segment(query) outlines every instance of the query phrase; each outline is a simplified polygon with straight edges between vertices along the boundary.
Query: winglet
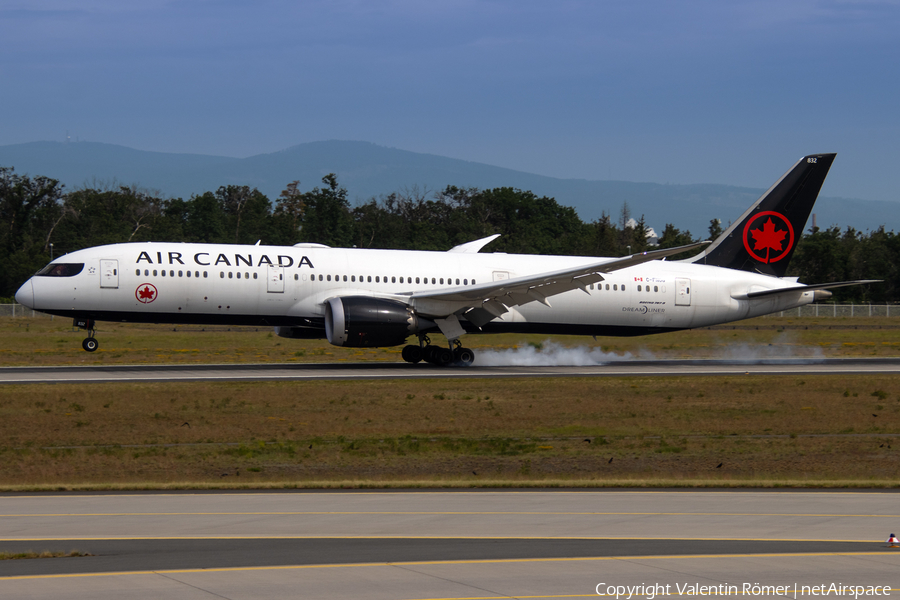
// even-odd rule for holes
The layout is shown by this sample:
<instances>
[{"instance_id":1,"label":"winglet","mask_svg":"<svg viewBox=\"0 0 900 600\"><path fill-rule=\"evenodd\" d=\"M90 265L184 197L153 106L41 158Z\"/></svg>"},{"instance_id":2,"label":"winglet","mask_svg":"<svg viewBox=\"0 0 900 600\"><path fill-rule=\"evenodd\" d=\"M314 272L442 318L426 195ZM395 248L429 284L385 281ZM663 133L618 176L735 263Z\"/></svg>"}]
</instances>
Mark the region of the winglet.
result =
<instances>
[{"instance_id":1,"label":"winglet","mask_svg":"<svg viewBox=\"0 0 900 600\"><path fill-rule=\"evenodd\" d=\"M458 245L446 251L450 253L477 253L485 246L500 236L500 234L495 234L490 236Z\"/></svg>"}]
</instances>

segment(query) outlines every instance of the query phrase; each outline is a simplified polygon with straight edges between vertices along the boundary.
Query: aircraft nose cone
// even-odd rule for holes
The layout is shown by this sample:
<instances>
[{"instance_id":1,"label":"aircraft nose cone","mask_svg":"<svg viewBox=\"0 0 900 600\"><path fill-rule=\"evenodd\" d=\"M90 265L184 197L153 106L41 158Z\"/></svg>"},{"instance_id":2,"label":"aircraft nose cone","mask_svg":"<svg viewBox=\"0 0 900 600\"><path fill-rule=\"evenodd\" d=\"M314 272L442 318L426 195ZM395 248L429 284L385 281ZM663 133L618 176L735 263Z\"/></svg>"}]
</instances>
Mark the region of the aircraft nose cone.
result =
<instances>
[{"instance_id":1,"label":"aircraft nose cone","mask_svg":"<svg viewBox=\"0 0 900 600\"><path fill-rule=\"evenodd\" d=\"M16 302L29 308L33 308L34 304L34 297L32 281L30 278L26 283L21 286L15 295Z\"/></svg>"}]
</instances>

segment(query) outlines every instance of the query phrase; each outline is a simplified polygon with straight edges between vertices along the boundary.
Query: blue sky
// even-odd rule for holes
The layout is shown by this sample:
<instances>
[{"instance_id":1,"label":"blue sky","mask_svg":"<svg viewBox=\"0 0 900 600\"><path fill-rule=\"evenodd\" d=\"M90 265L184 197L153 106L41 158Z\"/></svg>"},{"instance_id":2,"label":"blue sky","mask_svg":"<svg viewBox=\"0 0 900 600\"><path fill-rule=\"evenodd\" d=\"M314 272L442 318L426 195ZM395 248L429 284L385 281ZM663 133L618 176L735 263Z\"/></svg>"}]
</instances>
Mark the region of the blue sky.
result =
<instances>
[{"instance_id":1,"label":"blue sky","mask_svg":"<svg viewBox=\"0 0 900 600\"><path fill-rule=\"evenodd\" d=\"M900 127L900 1L622 1L445 0L440 2L331 0L246 2L237 0L125 1L4 0L0 5L1 145L73 137L149 150L247 156L315 140L348 139L471 160L553 176L679 183L719 183L766 187L804 153L837 151L839 155L823 194L900 201L896 176Z\"/></svg>"}]
</instances>

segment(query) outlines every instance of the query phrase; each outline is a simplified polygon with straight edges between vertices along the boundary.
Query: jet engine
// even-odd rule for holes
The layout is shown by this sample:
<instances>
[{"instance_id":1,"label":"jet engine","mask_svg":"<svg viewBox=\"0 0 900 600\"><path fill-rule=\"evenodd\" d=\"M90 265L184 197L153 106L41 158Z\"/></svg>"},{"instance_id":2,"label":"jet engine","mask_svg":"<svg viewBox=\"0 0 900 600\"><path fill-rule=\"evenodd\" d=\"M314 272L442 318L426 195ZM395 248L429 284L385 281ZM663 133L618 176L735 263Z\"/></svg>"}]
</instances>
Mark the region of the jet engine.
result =
<instances>
[{"instance_id":1,"label":"jet engine","mask_svg":"<svg viewBox=\"0 0 900 600\"><path fill-rule=\"evenodd\" d=\"M393 300L360 296L349 296L330 299L326 301L325 320L326 337L330 343L337 346L354 347L375 347L402 345L409 336L436 326L434 322L420 317L407 305Z\"/></svg>"}]
</instances>

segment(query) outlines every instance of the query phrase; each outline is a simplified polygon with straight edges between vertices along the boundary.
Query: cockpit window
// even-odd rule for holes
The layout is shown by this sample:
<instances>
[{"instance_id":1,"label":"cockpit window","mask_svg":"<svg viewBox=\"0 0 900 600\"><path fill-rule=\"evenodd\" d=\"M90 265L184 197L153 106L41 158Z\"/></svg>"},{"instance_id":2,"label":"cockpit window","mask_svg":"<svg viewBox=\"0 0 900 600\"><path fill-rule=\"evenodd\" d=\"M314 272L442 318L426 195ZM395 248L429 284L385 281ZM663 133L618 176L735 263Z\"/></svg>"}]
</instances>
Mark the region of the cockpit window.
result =
<instances>
[{"instance_id":1,"label":"cockpit window","mask_svg":"<svg viewBox=\"0 0 900 600\"><path fill-rule=\"evenodd\" d=\"M71 277L80 273L84 267L84 263L51 263L36 273L36 276L59 277Z\"/></svg>"}]
</instances>

